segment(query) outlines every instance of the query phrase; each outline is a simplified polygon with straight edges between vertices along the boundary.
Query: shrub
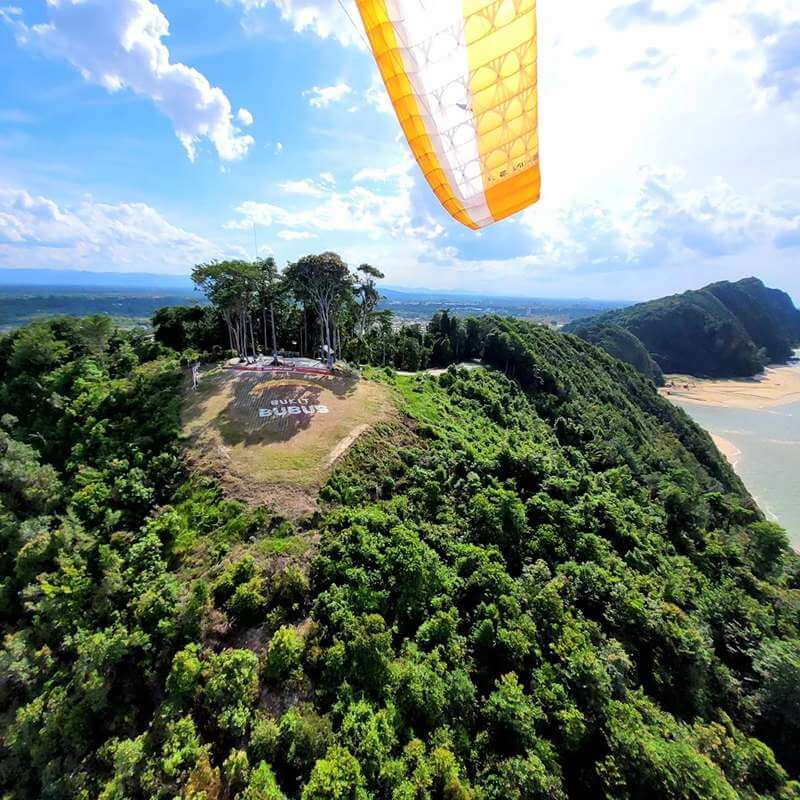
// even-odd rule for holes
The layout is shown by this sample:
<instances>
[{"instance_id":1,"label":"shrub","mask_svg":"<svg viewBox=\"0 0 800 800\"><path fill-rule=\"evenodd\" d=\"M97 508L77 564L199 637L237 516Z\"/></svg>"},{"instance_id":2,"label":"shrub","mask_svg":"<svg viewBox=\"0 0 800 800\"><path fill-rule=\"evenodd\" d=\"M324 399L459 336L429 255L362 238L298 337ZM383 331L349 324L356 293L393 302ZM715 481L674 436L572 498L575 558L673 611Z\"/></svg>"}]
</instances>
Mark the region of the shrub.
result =
<instances>
[{"instance_id":1,"label":"shrub","mask_svg":"<svg viewBox=\"0 0 800 800\"><path fill-rule=\"evenodd\" d=\"M248 729L252 713L252 705L258 693L258 657L248 650L225 650L209 659L206 670L205 700L207 708L221 730L231 736L238 739L244 736Z\"/></svg>"},{"instance_id":2,"label":"shrub","mask_svg":"<svg viewBox=\"0 0 800 800\"><path fill-rule=\"evenodd\" d=\"M297 672L300 668L304 645L303 639L292 626L282 626L275 633L268 647L264 671L264 676L267 681L273 684L277 684L284 681Z\"/></svg>"}]
</instances>

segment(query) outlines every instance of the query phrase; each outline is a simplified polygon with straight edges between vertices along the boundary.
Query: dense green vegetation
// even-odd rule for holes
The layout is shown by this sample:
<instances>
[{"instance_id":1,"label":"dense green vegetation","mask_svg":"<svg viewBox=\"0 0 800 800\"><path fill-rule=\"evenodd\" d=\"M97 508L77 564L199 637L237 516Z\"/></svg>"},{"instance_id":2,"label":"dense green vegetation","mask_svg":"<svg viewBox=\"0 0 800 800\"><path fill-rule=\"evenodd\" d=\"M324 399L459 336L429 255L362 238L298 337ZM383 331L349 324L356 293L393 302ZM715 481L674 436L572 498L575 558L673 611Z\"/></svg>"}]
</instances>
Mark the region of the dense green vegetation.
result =
<instances>
[{"instance_id":1,"label":"dense green vegetation","mask_svg":"<svg viewBox=\"0 0 800 800\"><path fill-rule=\"evenodd\" d=\"M653 378L652 369L635 346L620 336L619 327L637 339L663 372L715 377L751 376L759 372L769 363L786 361L800 342L800 314L786 293L765 287L757 278L748 278L735 283L721 282L700 289L651 301L570 324L565 329L605 348L613 355L633 364L645 374Z\"/></svg>"},{"instance_id":2,"label":"dense green vegetation","mask_svg":"<svg viewBox=\"0 0 800 800\"><path fill-rule=\"evenodd\" d=\"M443 367L480 356L481 343L481 322L479 318L453 316L446 310L436 312L428 324L394 324L394 315L389 312L372 310L367 325L362 326L358 305L346 309L340 320L339 353L345 360L376 366L390 366L399 370L414 371L435 367ZM153 318L155 340L169 348L186 353L186 357L215 360L234 355L235 350L229 346L224 318L214 305L190 307L166 307L158 310ZM288 347L281 347L279 352L320 358L321 339L313 311L285 294L280 305L276 304L276 328L278 342L287 341ZM257 354L271 353L271 335L268 331L265 344L257 345Z\"/></svg>"},{"instance_id":3,"label":"dense green vegetation","mask_svg":"<svg viewBox=\"0 0 800 800\"><path fill-rule=\"evenodd\" d=\"M584 325L577 324L570 330L581 338L601 348L614 357L633 366L641 373L659 386L664 385L664 376L659 366L651 357L641 340L620 325L609 323L596 323L591 321Z\"/></svg>"},{"instance_id":4,"label":"dense green vegetation","mask_svg":"<svg viewBox=\"0 0 800 800\"><path fill-rule=\"evenodd\" d=\"M391 366L402 371L415 371L433 367L443 367L480 356L483 334L480 317L466 315L463 308L436 311L427 324L404 322L404 306L387 308L377 282L384 277L379 269L364 263L352 272L338 254L330 252L302 257L281 271L272 257L255 261L217 261L195 266L191 278L209 302L203 307L166 306L152 316L155 340L190 357L211 360L237 355L242 361L277 354L327 359L329 352L337 359L376 366ZM586 314L588 306L580 300L565 308L556 300L552 306L554 318L562 318L565 312ZM535 306L509 306L513 312L528 314L537 311Z\"/></svg>"},{"instance_id":5,"label":"dense green vegetation","mask_svg":"<svg viewBox=\"0 0 800 800\"><path fill-rule=\"evenodd\" d=\"M800 342L800 313L785 292L767 287L757 278L747 278L734 283L722 282L709 285L705 290L716 297L736 316L758 347L763 348L770 362L784 361L792 355L794 349Z\"/></svg>"},{"instance_id":6,"label":"dense green vegetation","mask_svg":"<svg viewBox=\"0 0 800 800\"><path fill-rule=\"evenodd\" d=\"M211 481L184 473L180 462L178 404L181 357L169 348L95 318L37 323L0 339L0 622L0 793L6 798L155 798L351 800L506 800L538 798L798 798L800 767L800 568L782 530L763 518L709 438L633 369L578 338L498 317L476 320L476 341L488 369L405 376L377 368L370 375L392 387L405 417L359 441L323 489L321 512L293 527L274 509L249 509L223 496Z\"/></svg>"}]
</instances>

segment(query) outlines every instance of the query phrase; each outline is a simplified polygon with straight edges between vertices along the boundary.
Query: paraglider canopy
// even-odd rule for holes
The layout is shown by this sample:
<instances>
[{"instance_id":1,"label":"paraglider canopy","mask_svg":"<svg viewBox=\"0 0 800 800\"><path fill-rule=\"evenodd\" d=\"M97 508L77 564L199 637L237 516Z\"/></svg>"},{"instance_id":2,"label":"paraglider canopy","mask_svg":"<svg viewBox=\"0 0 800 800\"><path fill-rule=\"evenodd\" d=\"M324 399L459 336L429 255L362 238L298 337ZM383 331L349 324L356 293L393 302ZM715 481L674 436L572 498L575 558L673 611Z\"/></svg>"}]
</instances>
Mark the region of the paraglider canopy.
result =
<instances>
[{"instance_id":1,"label":"paraglider canopy","mask_svg":"<svg viewBox=\"0 0 800 800\"><path fill-rule=\"evenodd\" d=\"M381 75L410 147L433 191L450 214L469 228L478 229L509 216L538 201L540 189L537 94L536 36L536 0L356 0Z\"/></svg>"}]
</instances>

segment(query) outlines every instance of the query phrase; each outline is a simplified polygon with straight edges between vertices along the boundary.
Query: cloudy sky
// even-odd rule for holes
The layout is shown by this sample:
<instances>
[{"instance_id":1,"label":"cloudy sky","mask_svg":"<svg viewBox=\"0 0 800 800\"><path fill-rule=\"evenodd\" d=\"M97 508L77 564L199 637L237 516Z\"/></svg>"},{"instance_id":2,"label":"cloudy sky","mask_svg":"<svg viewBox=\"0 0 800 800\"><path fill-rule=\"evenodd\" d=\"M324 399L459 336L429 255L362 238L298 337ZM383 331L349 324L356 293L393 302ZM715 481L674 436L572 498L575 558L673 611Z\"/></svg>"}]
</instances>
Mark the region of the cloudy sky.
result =
<instances>
[{"instance_id":1,"label":"cloudy sky","mask_svg":"<svg viewBox=\"0 0 800 800\"><path fill-rule=\"evenodd\" d=\"M800 297L800 1L785 0L539 0L542 202L520 215L476 234L455 222L440 208L408 153L348 1L352 20L331 0L0 0L0 266L179 273L208 258L273 253L281 264L308 252L334 249L355 265L367 261L385 270L388 284L510 294L638 299L754 273Z\"/></svg>"}]
</instances>

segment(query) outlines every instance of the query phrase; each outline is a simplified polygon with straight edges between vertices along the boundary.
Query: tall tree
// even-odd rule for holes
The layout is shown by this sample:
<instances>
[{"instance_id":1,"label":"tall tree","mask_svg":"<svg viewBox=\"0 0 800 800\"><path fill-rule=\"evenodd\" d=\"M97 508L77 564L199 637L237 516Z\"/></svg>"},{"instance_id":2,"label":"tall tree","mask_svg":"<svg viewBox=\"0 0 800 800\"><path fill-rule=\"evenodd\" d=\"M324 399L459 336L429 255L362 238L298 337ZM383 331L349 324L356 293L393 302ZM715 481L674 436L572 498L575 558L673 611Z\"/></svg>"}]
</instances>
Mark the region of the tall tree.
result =
<instances>
[{"instance_id":1,"label":"tall tree","mask_svg":"<svg viewBox=\"0 0 800 800\"><path fill-rule=\"evenodd\" d=\"M358 302L358 315L356 327L356 336L358 340L359 359L362 354L362 350L366 343L366 337L370 327L375 319L375 311L381 298L376 282L386 277L380 270L368 264L362 264L357 269L355 289L355 295Z\"/></svg>"},{"instance_id":2,"label":"tall tree","mask_svg":"<svg viewBox=\"0 0 800 800\"><path fill-rule=\"evenodd\" d=\"M353 291L353 277L338 253L326 252L318 255L308 255L289 265L284 274L285 278L298 299L310 302L315 308L319 316L323 343L328 349L329 354L335 350L335 331L339 309L344 299Z\"/></svg>"},{"instance_id":3,"label":"tall tree","mask_svg":"<svg viewBox=\"0 0 800 800\"><path fill-rule=\"evenodd\" d=\"M441 310L434 315L428 325L427 331L432 341L432 361L435 366L445 366L458 361L463 357L466 343L466 333L464 324L460 318L450 315L447 310Z\"/></svg>"},{"instance_id":4,"label":"tall tree","mask_svg":"<svg viewBox=\"0 0 800 800\"><path fill-rule=\"evenodd\" d=\"M275 306L285 298L287 291L287 287L280 274L274 258L271 256L256 262L257 274L257 296L260 309L265 353L269 350L267 338L267 325L266 321L267 313L269 314L273 357L277 359L278 345L275 318Z\"/></svg>"},{"instance_id":5,"label":"tall tree","mask_svg":"<svg viewBox=\"0 0 800 800\"><path fill-rule=\"evenodd\" d=\"M387 341L392 344L393 338L393 324L394 314L389 309L376 312L377 327L381 346L381 365L385 367L387 360Z\"/></svg>"},{"instance_id":6,"label":"tall tree","mask_svg":"<svg viewBox=\"0 0 800 800\"><path fill-rule=\"evenodd\" d=\"M255 295L258 287L259 265L248 262L235 260L233 261L215 261L195 266L192 272L192 280L214 306L218 308L224 319L228 328L230 347L243 359L249 358L250 352L256 355L256 346L250 314L255 302Z\"/></svg>"}]
</instances>

